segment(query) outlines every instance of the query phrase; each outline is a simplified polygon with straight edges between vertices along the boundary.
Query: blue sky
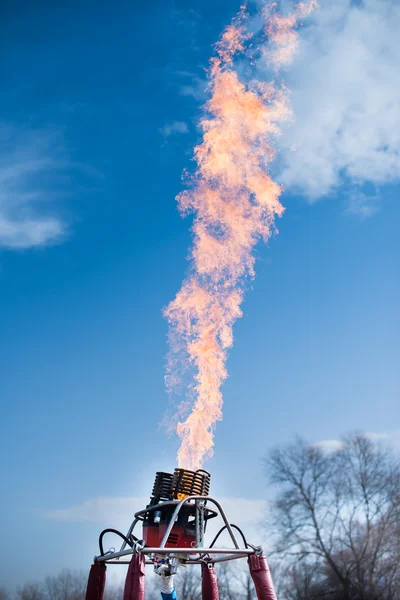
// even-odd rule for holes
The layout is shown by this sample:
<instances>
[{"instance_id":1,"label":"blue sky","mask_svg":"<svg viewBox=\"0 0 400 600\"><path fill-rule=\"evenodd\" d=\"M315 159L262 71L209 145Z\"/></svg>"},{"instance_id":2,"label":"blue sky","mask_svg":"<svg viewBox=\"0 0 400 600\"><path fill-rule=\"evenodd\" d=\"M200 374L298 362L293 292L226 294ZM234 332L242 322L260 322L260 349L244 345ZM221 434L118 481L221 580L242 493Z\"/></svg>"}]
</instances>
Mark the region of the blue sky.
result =
<instances>
[{"instance_id":1,"label":"blue sky","mask_svg":"<svg viewBox=\"0 0 400 600\"><path fill-rule=\"evenodd\" d=\"M89 1L3 3L1 9L0 187L1 443L3 546L8 552L0 567L0 582L12 586L68 567L87 568L96 550L98 532L105 525L129 526L129 500L149 495L156 469L174 469L178 439L167 439L158 426L168 402L163 380L167 326L161 312L179 288L187 269L190 220L179 218L174 198L181 189L181 171L191 166L192 147L199 139L197 124L204 95L204 70L214 41L238 8L237 2L159 1L102 5ZM288 208L278 224L279 235L257 250L257 278L249 287L242 319L235 325L235 344L228 361L229 378L224 386L224 419L217 427L214 458L206 464L213 474L214 492L226 498L255 499L254 511L269 494L261 460L269 448L300 433L314 442L337 439L340 434L357 428L398 443L399 353L399 223L400 123L396 23L400 23L398 5L377 1L358 6L338 2L334 17L324 6L302 35L298 59L285 77L291 88L295 122L282 136L274 172L287 186L281 202ZM383 27L381 43L376 40L376 22ZM124 515L111 512L123 502ZM297 153L289 148L300 143Z\"/></svg>"}]
</instances>

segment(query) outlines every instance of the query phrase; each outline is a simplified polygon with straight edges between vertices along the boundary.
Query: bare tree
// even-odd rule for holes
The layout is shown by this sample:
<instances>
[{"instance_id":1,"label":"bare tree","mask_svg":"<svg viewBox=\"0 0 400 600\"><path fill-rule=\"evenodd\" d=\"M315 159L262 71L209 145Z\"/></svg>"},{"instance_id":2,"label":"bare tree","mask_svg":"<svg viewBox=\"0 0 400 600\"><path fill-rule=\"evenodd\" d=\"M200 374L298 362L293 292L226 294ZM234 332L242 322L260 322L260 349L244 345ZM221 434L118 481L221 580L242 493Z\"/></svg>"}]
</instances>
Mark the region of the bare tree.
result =
<instances>
[{"instance_id":1,"label":"bare tree","mask_svg":"<svg viewBox=\"0 0 400 600\"><path fill-rule=\"evenodd\" d=\"M216 566L219 594L220 600L255 600L256 596L252 580L246 563L242 562L241 567L238 565L232 565L228 563L221 563ZM174 581L178 599L181 600L202 600L201 581L201 570L199 566L195 565L179 569ZM158 575L153 578L150 578L146 584L146 597L153 599L160 599L160 587Z\"/></svg>"},{"instance_id":2,"label":"bare tree","mask_svg":"<svg viewBox=\"0 0 400 600\"><path fill-rule=\"evenodd\" d=\"M293 565L289 568L283 565L277 576L277 589L278 597L287 600L315 600L325 597L319 572L319 565L316 563L311 563L304 561L300 561L297 565Z\"/></svg>"},{"instance_id":3,"label":"bare tree","mask_svg":"<svg viewBox=\"0 0 400 600\"><path fill-rule=\"evenodd\" d=\"M236 574L232 566L227 562L223 562L218 564L216 570L218 580L218 584L219 594L220 600L236 600L238 594L234 590L234 585Z\"/></svg>"},{"instance_id":4,"label":"bare tree","mask_svg":"<svg viewBox=\"0 0 400 600\"><path fill-rule=\"evenodd\" d=\"M256 594L254 586L247 563L242 560L238 561L220 563L217 567L219 594L220 600L256 600Z\"/></svg>"},{"instance_id":5,"label":"bare tree","mask_svg":"<svg viewBox=\"0 0 400 600\"><path fill-rule=\"evenodd\" d=\"M201 576L200 567L196 566L189 566L186 568L181 568L178 575L176 576L175 585L178 598L182 600L201 600L202 595L201 592Z\"/></svg>"},{"instance_id":6,"label":"bare tree","mask_svg":"<svg viewBox=\"0 0 400 600\"><path fill-rule=\"evenodd\" d=\"M44 584L44 592L46 600L83 600L85 594L87 582L87 574L70 570L64 569L58 575L46 577Z\"/></svg>"},{"instance_id":7,"label":"bare tree","mask_svg":"<svg viewBox=\"0 0 400 600\"><path fill-rule=\"evenodd\" d=\"M45 600L45 595L42 584L37 583L26 583L23 587L18 589L16 595L19 600Z\"/></svg>"},{"instance_id":8,"label":"bare tree","mask_svg":"<svg viewBox=\"0 0 400 600\"><path fill-rule=\"evenodd\" d=\"M177 575L174 578L174 583L179 600L201 600L201 576L200 567L196 565L183 568L179 568ZM150 600L161 600L160 590L161 584L161 579L159 575L150 576L146 577L146 597ZM118 599L122 600L123 594ZM114 600L118 600L116 596Z\"/></svg>"},{"instance_id":9,"label":"bare tree","mask_svg":"<svg viewBox=\"0 0 400 600\"><path fill-rule=\"evenodd\" d=\"M318 446L312 446L300 439L285 448L273 450L267 462L271 482L280 486L273 510L275 531L277 535L276 554L288 563L286 578L292 579L292 587L298 585L303 577L303 596L286 595L287 599L298 598L321 598L327 595L345 600L396 600L400 599L399 576L400 547L399 538L399 493L400 472L398 462L390 451L362 435L353 435L343 439L339 450L328 453Z\"/></svg>"},{"instance_id":10,"label":"bare tree","mask_svg":"<svg viewBox=\"0 0 400 600\"><path fill-rule=\"evenodd\" d=\"M0 600L9 600L9 594L7 590L4 586L0 586Z\"/></svg>"},{"instance_id":11,"label":"bare tree","mask_svg":"<svg viewBox=\"0 0 400 600\"><path fill-rule=\"evenodd\" d=\"M123 600L124 594L124 584L112 585L106 584L103 600ZM147 598L159 598L159 595L153 594L150 591L150 595L146 594ZM150 590L152 590L151 585Z\"/></svg>"}]
</instances>

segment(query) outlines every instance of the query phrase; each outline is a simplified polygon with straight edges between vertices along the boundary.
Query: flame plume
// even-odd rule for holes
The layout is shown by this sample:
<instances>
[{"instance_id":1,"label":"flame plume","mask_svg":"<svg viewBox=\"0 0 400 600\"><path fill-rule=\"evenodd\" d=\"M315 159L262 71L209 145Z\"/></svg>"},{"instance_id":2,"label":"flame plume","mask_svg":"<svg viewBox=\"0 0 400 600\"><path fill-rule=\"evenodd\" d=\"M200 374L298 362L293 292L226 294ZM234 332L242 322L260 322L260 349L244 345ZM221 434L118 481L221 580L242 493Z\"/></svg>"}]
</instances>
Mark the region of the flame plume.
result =
<instances>
[{"instance_id":1,"label":"flame plume","mask_svg":"<svg viewBox=\"0 0 400 600\"><path fill-rule=\"evenodd\" d=\"M268 176L267 167L274 155L271 139L279 132L279 122L287 118L289 113L286 89L253 80L246 84L241 82L233 64L236 56L248 58L248 42L252 36L246 29L245 5L216 45L216 55L211 61L209 72L209 88L211 96L205 107L205 115L201 122L203 141L194 151L197 168L189 180L188 188L177 197L181 215L194 214L190 272L177 295L164 311L170 325L170 351L166 381L171 386L177 381L179 370L186 367L194 370L193 400L190 414L177 424L177 432L182 441L178 454L179 466L196 470L213 452L213 436L216 422L222 419L222 400L221 386L227 375L226 367L227 351L233 344L233 325L240 316L246 277L255 277L253 248L260 240L267 241L274 230L274 217L281 216L284 210L279 200L282 188ZM299 4L292 15L282 16L274 12L274 5L262 11L267 21L261 39L252 39L251 57L258 53L259 60L265 60L275 68L289 64L297 45L295 25L313 8L313 4ZM183 402L180 408L187 408L187 402Z\"/></svg>"}]
</instances>

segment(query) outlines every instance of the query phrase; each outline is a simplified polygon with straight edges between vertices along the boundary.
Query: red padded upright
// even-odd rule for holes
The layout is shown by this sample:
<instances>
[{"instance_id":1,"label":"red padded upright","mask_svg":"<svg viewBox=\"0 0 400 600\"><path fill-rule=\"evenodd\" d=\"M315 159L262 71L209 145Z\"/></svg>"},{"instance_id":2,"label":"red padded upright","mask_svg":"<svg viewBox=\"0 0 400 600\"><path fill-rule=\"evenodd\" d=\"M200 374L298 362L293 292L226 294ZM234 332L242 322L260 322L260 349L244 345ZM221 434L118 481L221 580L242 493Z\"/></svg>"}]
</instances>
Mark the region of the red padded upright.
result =
<instances>
[{"instance_id":1,"label":"red padded upright","mask_svg":"<svg viewBox=\"0 0 400 600\"><path fill-rule=\"evenodd\" d=\"M106 564L101 562L95 562L91 567L88 579L88 581L85 600L103 600L105 586L106 580Z\"/></svg>"},{"instance_id":2,"label":"red padded upright","mask_svg":"<svg viewBox=\"0 0 400 600\"><path fill-rule=\"evenodd\" d=\"M206 564L202 563L202 600L219 600L218 584L214 566L209 566Z\"/></svg>"},{"instance_id":3,"label":"red padded upright","mask_svg":"<svg viewBox=\"0 0 400 600\"><path fill-rule=\"evenodd\" d=\"M256 590L258 600L277 600L276 594L274 588L271 575L266 557L264 556L251 555L248 560L250 571Z\"/></svg>"},{"instance_id":4,"label":"red padded upright","mask_svg":"<svg viewBox=\"0 0 400 600\"><path fill-rule=\"evenodd\" d=\"M124 596L123 600L144 600L145 596L145 556L141 554L133 554L132 558L129 565L126 578L124 592Z\"/></svg>"}]
</instances>

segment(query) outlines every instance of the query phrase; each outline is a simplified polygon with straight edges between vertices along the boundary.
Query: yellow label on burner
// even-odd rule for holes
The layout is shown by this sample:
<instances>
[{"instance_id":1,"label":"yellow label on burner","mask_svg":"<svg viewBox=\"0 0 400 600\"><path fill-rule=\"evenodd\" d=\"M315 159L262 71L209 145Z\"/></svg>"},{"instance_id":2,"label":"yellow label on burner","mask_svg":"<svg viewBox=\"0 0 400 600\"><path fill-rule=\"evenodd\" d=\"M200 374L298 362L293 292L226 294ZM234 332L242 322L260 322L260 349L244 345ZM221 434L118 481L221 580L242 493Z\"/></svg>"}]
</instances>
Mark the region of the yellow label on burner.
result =
<instances>
[{"instance_id":1,"label":"yellow label on burner","mask_svg":"<svg viewBox=\"0 0 400 600\"><path fill-rule=\"evenodd\" d=\"M178 493L177 495L177 499L180 500L184 499L184 498L188 497L188 494Z\"/></svg>"}]
</instances>

